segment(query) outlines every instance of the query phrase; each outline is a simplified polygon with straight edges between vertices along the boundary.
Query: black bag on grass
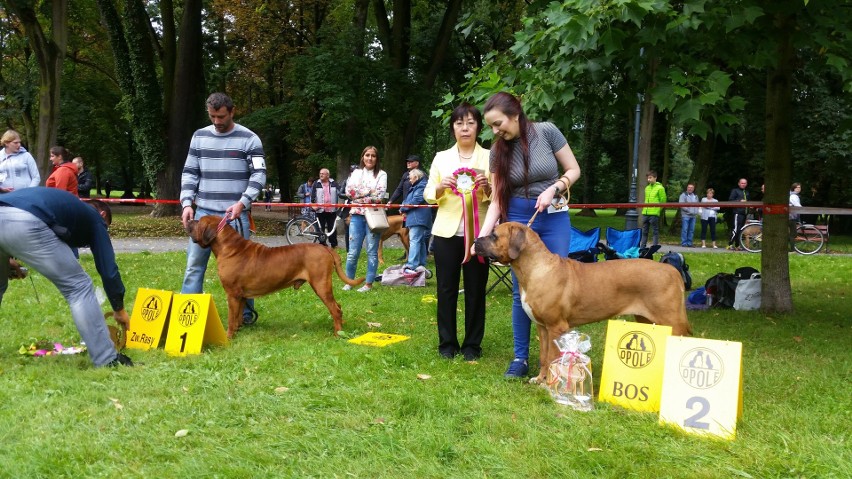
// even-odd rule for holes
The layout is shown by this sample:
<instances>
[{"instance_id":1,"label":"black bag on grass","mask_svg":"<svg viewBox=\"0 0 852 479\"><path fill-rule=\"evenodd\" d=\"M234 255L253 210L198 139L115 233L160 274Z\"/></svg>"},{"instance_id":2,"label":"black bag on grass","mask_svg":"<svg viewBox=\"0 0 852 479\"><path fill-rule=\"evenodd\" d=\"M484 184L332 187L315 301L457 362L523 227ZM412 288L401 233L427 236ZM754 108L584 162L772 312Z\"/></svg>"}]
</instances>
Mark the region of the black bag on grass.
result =
<instances>
[{"instance_id":1,"label":"black bag on grass","mask_svg":"<svg viewBox=\"0 0 852 479\"><path fill-rule=\"evenodd\" d=\"M739 280L735 275L728 273L719 273L707 280L705 284L705 293L710 299L710 306L721 308L733 308L736 295L737 284Z\"/></svg>"},{"instance_id":2,"label":"black bag on grass","mask_svg":"<svg viewBox=\"0 0 852 479\"><path fill-rule=\"evenodd\" d=\"M684 282L685 288L687 290L692 290L692 280L691 275L689 272L689 267L681 253L673 252L668 252L661 257L660 262L669 264L677 269L681 275Z\"/></svg>"}]
</instances>

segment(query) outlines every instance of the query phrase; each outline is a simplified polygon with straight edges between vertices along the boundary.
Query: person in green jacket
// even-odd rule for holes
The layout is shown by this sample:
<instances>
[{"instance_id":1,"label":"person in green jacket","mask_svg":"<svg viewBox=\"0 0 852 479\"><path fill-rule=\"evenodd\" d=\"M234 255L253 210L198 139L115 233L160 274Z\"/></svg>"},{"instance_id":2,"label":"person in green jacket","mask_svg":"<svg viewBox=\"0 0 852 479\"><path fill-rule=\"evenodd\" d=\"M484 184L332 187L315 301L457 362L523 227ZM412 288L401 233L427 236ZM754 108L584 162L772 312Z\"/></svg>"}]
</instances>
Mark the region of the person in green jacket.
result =
<instances>
[{"instance_id":1,"label":"person in green jacket","mask_svg":"<svg viewBox=\"0 0 852 479\"><path fill-rule=\"evenodd\" d=\"M641 248L647 247L649 232L649 228L653 228L653 245L659 245L659 223L662 207L644 207L642 210L642 233ZM667 199L665 189L662 184L656 181L657 175L655 171L649 170L647 177L647 185L645 189L644 203L648 204L655 203L665 203Z\"/></svg>"}]
</instances>

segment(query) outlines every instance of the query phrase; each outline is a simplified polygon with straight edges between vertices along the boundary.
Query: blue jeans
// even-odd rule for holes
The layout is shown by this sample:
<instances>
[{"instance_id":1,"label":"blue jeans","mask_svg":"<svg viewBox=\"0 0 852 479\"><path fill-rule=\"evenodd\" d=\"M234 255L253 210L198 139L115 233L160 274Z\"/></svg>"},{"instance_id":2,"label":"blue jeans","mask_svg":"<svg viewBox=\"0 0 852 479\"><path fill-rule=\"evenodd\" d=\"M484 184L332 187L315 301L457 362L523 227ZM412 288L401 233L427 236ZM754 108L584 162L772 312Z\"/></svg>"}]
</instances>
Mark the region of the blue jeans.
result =
<instances>
[{"instance_id":1,"label":"blue jeans","mask_svg":"<svg viewBox=\"0 0 852 479\"><path fill-rule=\"evenodd\" d=\"M53 231L42 221L28 212L16 208L0 206L0 257L0 304L8 285L8 257L13 256L23 261L53 283L68 303L73 320L82 339L86 344L90 358L95 366L103 366L116 359L117 354L106 325L101 307L96 297L92 279L85 273L68 245L59 239Z\"/></svg>"},{"instance_id":2,"label":"blue jeans","mask_svg":"<svg viewBox=\"0 0 852 479\"><path fill-rule=\"evenodd\" d=\"M350 217L349 236L349 244L347 253L346 270L347 277L354 280L358 261L365 237L367 241L367 265L366 284L372 284L376 276L378 265L378 247L381 234L379 232L374 233L369 230L364 216L360 214L352 214Z\"/></svg>"},{"instance_id":3,"label":"blue jeans","mask_svg":"<svg viewBox=\"0 0 852 479\"><path fill-rule=\"evenodd\" d=\"M683 215L682 216L681 246L692 246L696 219L695 216Z\"/></svg>"},{"instance_id":4,"label":"blue jeans","mask_svg":"<svg viewBox=\"0 0 852 479\"><path fill-rule=\"evenodd\" d=\"M203 248L190 239L187 250L187 266L181 290L181 294L199 294L203 292L203 283L211 252L211 248ZM237 230L245 239L249 239L250 235L248 214L248 210L243 210L239 220L232 220L229 224ZM199 219L205 216L212 215L223 216L225 212L220 212L204 209L200 207L196 209L194 219ZM254 299L246 299L246 307L243 312L243 318L251 316L251 309L254 309Z\"/></svg>"},{"instance_id":5,"label":"blue jeans","mask_svg":"<svg viewBox=\"0 0 852 479\"><path fill-rule=\"evenodd\" d=\"M413 269L419 266L426 266L429 231L428 227L422 226L412 226L408 227L409 235L409 254L406 266Z\"/></svg>"},{"instance_id":6,"label":"blue jeans","mask_svg":"<svg viewBox=\"0 0 852 479\"><path fill-rule=\"evenodd\" d=\"M643 215L643 219L641 241L641 248L647 247L649 235L649 228L653 234L653 241L652 245L656 245L659 244L659 224L660 216L653 216Z\"/></svg>"},{"instance_id":7,"label":"blue jeans","mask_svg":"<svg viewBox=\"0 0 852 479\"><path fill-rule=\"evenodd\" d=\"M538 214L531 227L539 235L549 251L562 257L567 257L570 249L571 224L567 209L561 212L549 214L546 211ZM513 296L512 317L514 348L514 354L515 358L527 360L529 356L529 347L531 332L531 320L521 305L519 289L517 279L513 270ZM536 199L511 198L508 207L508 220L526 224L535 212Z\"/></svg>"}]
</instances>

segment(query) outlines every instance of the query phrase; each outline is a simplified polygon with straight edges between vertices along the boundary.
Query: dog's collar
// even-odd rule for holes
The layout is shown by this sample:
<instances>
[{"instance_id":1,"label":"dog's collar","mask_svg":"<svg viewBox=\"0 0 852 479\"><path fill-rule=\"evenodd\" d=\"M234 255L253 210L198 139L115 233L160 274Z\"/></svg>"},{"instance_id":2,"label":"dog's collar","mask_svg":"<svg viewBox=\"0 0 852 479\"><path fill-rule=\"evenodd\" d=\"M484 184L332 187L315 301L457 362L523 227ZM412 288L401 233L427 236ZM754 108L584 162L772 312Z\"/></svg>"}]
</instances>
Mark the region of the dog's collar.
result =
<instances>
[{"instance_id":1,"label":"dog's collar","mask_svg":"<svg viewBox=\"0 0 852 479\"><path fill-rule=\"evenodd\" d=\"M227 211L218 225L217 228L217 235L219 234L230 221L230 217L231 213Z\"/></svg>"}]
</instances>

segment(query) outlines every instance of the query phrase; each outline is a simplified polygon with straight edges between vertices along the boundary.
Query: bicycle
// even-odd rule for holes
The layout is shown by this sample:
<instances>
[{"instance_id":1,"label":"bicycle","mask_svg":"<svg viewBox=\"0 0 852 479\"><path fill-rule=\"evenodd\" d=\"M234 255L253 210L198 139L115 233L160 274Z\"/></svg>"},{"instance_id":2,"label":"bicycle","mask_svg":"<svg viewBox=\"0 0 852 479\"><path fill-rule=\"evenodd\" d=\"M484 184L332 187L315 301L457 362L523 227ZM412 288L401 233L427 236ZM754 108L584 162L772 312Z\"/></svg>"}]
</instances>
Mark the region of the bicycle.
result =
<instances>
[{"instance_id":1,"label":"bicycle","mask_svg":"<svg viewBox=\"0 0 852 479\"><path fill-rule=\"evenodd\" d=\"M316 214L306 215L301 214L288 221L285 226L285 239L289 245L301 243L320 243L325 244L328 238L336 234L337 225L341 218L338 212L335 217L335 220L331 230L325 231L322 227Z\"/></svg>"},{"instance_id":2,"label":"bicycle","mask_svg":"<svg viewBox=\"0 0 852 479\"><path fill-rule=\"evenodd\" d=\"M817 253L823 248L825 241L822 232L813 225L800 222L797 226L793 247L796 252L803 255L809 255ZM762 248L762 222L758 221L752 221L746 223L740 231L739 236L740 243L745 250L749 252L761 252Z\"/></svg>"}]
</instances>

